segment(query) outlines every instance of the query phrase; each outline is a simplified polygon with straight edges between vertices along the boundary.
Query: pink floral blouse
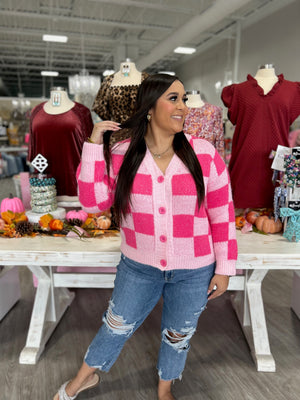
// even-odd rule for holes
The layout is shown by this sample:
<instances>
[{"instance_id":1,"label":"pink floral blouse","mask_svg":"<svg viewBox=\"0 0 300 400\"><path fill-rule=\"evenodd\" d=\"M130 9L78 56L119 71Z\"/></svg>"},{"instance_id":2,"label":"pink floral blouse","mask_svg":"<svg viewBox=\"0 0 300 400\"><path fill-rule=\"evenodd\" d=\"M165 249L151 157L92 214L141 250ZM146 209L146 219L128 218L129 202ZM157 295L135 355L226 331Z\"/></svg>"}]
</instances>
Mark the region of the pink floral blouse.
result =
<instances>
[{"instance_id":1,"label":"pink floral blouse","mask_svg":"<svg viewBox=\"0 0 300 400\"><path fill-rule=\"evenodd\" d=\"M221 157L224 159L225 155L224 146L224 137L222 108L208 103L205 103L202 107L198 108L189 108L189 112L185 120L184 129L183 128L184 133L201 138L205 139L214 145Z\"/></svg>"}]
</instances>

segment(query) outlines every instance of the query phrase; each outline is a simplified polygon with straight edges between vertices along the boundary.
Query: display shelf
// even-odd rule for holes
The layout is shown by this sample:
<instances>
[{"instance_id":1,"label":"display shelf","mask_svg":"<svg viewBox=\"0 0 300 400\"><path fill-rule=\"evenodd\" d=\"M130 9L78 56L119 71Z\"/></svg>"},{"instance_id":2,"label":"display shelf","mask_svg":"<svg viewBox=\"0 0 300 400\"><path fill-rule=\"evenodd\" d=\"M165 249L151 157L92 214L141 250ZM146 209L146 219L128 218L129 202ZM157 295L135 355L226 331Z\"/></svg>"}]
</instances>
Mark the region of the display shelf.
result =
<instances>
[{"instance_id":1,"label":"display shelf","mask_svg":"<svg viewBox=\"0 0 300 400\"><path fill-rule=\"evenodd\" d=\"M5 153L12 152L28 152L28 147L26 146L0 146L0 153L3 152L7 152Z\"/></svg>"}]
</instances>

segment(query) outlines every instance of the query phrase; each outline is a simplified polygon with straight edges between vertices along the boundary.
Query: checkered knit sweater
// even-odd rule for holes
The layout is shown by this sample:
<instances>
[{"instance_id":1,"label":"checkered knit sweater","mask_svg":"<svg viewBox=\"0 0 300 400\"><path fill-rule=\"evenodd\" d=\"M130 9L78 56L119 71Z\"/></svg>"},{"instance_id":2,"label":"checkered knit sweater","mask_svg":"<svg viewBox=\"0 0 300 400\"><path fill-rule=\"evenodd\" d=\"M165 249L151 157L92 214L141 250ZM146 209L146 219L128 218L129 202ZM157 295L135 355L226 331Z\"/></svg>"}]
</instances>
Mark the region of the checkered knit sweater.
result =
<instances>
[{"instance_id":1,"label":"checkered knit sweater","mask_svg":"<svg viewBox=\"0 0 300 400\"><path fill-rule=\"evenodd\" d=\"M215 273L225 275L235 275L235 264L237 257L234 210L228 173L225 164L212 145L207 141L186 135L196 154L202 169L205 188L205 199L199 210L197 206L197 195L195 183L189 171L175 153L165 173L161 172L148 149L134 179L131 197L130 213L122 220L120 228L121 238L121 250L124 255L138 262L150 265L161 270L180 269L193 269L206 266L216 261ZM109 182L107 177L102 145L84 143L81 162L77 172L79 199L84 210L91 213L102 211L111 207L114 201L113 182L117 175L125 153L129 145L129 140L125 140L114 147L112 151L112 164Z\"/></svg>"}]
</instances>

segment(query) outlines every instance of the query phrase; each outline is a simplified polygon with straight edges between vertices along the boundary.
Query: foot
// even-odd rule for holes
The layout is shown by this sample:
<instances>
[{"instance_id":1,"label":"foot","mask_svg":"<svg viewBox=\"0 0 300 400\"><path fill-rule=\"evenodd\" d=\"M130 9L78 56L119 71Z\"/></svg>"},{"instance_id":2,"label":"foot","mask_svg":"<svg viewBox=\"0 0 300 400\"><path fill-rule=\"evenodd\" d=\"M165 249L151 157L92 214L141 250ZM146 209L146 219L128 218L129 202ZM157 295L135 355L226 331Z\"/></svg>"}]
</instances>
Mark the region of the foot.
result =
<instances>
[{"instance_id":1,"label":"foot","mask_svg":"<svg viewBox=\"0 0 300 400\"><path fill-rule=\"evenodd\" d=\"M94 373L91 374L91 375L87 377L84 381L80 382L76 378L71 380L66 387L65 392L66 390L67 395L71 397L75 396L80 390L83 386L88 386L90 382L94 379Z\"/></svg>"}]
</instances>

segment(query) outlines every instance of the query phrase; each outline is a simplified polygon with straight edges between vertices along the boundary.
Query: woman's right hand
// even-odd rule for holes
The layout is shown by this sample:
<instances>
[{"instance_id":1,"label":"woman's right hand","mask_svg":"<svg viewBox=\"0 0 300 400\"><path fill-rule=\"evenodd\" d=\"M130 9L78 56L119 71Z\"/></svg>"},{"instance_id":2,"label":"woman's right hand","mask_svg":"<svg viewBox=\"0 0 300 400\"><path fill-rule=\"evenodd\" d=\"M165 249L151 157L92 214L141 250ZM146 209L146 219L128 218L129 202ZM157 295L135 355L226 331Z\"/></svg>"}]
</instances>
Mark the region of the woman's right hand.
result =
<instances>
[{"instance_id":1,"label":"woman's right hand","mask_svg":"<svg viewBox=\"0 0 300 400\"><path fill-rule=\"evenodd\" d=\"M102 121L95 124L91 135L90 138L91 141L96 144L102 144L103 142L103 136L104 132L109 131L116 131L120 129L120 124L116 122L107 120L109 121Z\"/></svg>"}]
</instances>

